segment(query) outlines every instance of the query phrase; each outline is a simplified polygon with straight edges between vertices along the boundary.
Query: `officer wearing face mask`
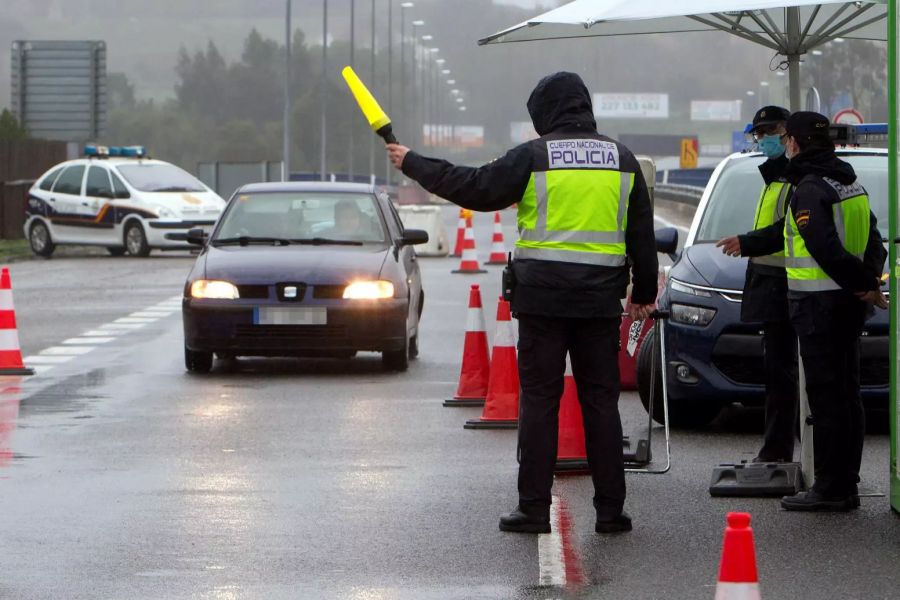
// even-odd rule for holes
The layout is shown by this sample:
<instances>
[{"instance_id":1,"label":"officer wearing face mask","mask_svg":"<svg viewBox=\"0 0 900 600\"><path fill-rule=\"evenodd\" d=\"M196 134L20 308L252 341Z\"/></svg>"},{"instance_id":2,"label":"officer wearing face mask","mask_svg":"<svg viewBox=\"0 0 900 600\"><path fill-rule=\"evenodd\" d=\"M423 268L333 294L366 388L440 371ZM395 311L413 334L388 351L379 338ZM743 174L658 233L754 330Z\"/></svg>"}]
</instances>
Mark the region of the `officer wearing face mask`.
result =
<instances>
[{"instance_id":1,"label":"officer wearing face mask","mask_svg":"<svg viewBox=\"0 0 900 600\"><path fill-rule=\"evenodd\" d=\"M766 106L757 111L753 119L751 131L759 149L767 158L758 168L765 183L754 215L754 230L746 234L723 239L717 244L728 255L750 257L747 267L741 310L741 321L763 324L763 336L766 392L764 442L753 462L791 462L793 457L797 416L797 337L789 321L783 237L785 211L793 188L784 176L789 162L782 142L789 111L779 106Z\"/></svg>"}]
</instances>

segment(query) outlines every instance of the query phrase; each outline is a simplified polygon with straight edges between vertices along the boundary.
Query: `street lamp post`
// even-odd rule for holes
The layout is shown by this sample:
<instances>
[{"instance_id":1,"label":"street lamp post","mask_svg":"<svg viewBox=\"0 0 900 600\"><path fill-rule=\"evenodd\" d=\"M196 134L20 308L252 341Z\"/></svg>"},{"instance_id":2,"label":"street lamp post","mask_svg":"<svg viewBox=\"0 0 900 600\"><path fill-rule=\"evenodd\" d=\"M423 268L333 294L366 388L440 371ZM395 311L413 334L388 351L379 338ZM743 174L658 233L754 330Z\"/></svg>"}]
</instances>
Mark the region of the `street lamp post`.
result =
<instances>
[{"instance_id":1,"label":"street lamp post","mask_svg":"<svg viewBox=\"0 0 900 600\"><path fill-rule=\"evenodd\" d=\"M400 91L399 95L401 111L406 109L406 81L405 58L405 10L414 7L414 2L402 2L400 5L401 12L400 19Z\"/></svg>"},{"instance_id":2,"label":"street lamp post","mask_svg":"<svg viewBox=\"0 0 900 600\"><path fill-rule=\"evenodd\" d=\"M326 180L327 163L326 157L327 147L326 127L327 121L327 66L328 4L328 0L323 0L323 12L322 61L321 90L320 100L321 102L321 155L320 160L321 178L322 182Z\"/></svg>"},{"instance_id":3,"label":"street lamp post","mask_svg":"<svg viewBox=\"0 0 900 600\"><path fill-rule=\"evenodd\" d=\"M411 67L412 80L410 104L412 108L414 133L414 139L418 140L421 129L421 116L419 113L419 98L421 91L418 85L418 58L419 42L417 32L418 28L425 25L425 21L421 20L416 20L412 22L413 30L412 56Z\"/></svg>"},{"instance_id":4,"label":"street lamp post","mask_svg":"<svg viewBox=\"0 0 900 600\"><path fill-rule=\"evenodd\" d=\"M349 61L351 66L355 68L355 0L350 0L350 40ZM348 178L352 183L354 176L354 151L355 153L354 126L355 122L350 121L348 131L349 144L348 165Z\"/></svg>"},{"instance_id":5,"label":"street lamp post","mask_svg":"<svg viewBox=\"0 0 900 600\"><path fill-rule=\"evenodd\" d=\"M290 181L291 145L290 95L291 43L291 8L292 0L286 0L286 11L285 56L284 95L283 132L282 181Z\"/></svg>"},{"instance_id":6,"label":"street lamp post","mask_svg":"<svg viewBox=\"0 0 900 600\"><path fill-rule=\"evenodd\" d=\"M375 68L376 54L376 0L371 0L371 34L370 39L371 43L370 72L370 80L374 86L376 78ZM369 170L370 176L374 184L375 172L375 136L369 136L370 142Z\"/></svg>"}]
</instances>

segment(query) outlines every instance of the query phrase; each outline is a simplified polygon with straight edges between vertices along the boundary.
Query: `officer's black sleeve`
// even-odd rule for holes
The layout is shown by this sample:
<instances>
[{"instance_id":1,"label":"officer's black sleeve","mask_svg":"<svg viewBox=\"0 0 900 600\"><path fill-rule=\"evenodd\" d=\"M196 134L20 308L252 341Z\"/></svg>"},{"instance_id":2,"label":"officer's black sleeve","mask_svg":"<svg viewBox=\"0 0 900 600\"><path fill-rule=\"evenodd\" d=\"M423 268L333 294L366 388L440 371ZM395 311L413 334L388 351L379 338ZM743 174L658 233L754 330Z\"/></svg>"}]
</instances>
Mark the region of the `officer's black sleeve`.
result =
<instances>
[{"instance_id":1,"label":"officer's black sleeve","mask_svg":"<svg viewBox=\"0 0 900 600\"><path fill-rule=\"evenodd\" d=\"M532 172L532 153L526 145L520 145L499 158L480 167L457 166L445 160L426 157L412 151L408 152L402 164L402 172L430 192L464 208L485 212L499 210L521 201Z\"/></svg>"},{"instance_id":2,"label":"officer's black sleeve","mask_svg":"<svg viewBox=\"0 0 900 600\"><path fill-rule=\"evenodd\" d=\"M832 198L814 184L808 183L799 185L791 200L791 208L796 223L801 216L801 221L807 221L802 227L798 221L798 230L810 254L825 272L843 289L853 292L861 292L877 289L877 284L861 260L847 251L838 237L833 218Z\"/></svg>"},{"instance_id":3,"label":"officer's black sleeve","mask_svg":"<svg viewBox=\"0 0 900 600\"><path fill-rule=\"evenodd\" d=\"M863 260L868 275L880 281L883 274L884 264L888 254L884 246L884 241L880 231L877 226L877 219L874 213L870 213L870 229L868 241Z\"/></svg>"},{"instance_id":4,"label":"officer's black sleeve","mask_svg":"<svg viewBox=\"0 0 900 600\"><path fill-rule=\"evenodd\" d=\"M657 295L658 261L655 239L653 212L647 186L641 171L638 167L635 176L635 181L629 199L625 236L626 244L626 252L631 261L633 283L631 301L636 304L654 304Z\"/></svg>"},{"instance_id":5,"label":"officer's black sleeve","mask_svg":"<svg viewBox=\"0 0 900 600\"><path fill-rule=\"evenodd\" d=\"M784 249L784 230L785 222L783 218L767 227L755 230L738 236L741 252L741 256L753 257L764 256L775 253Z\"/></svg>"}]
</instances>

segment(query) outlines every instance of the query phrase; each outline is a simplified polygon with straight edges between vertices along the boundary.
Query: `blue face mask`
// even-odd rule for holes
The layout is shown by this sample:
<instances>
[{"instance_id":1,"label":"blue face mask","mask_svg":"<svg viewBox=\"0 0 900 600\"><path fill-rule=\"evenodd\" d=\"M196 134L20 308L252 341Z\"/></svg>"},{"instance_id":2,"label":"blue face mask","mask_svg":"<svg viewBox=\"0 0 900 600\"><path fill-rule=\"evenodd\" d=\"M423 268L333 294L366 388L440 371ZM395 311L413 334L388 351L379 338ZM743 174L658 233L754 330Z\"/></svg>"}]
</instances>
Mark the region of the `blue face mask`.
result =
<instances>
[{"instance_id":1,"label":"blue face mask","mask_svg":"<svg viewBox=\"0 0 900 600\"><path fill-rule=\"evenodd\" d=\"M778 134L765 136L758 140L757 145L759 151L769 158L776 158L785 153L785 147L781 142L781 138Z\"/></svg>"}]
</instances>

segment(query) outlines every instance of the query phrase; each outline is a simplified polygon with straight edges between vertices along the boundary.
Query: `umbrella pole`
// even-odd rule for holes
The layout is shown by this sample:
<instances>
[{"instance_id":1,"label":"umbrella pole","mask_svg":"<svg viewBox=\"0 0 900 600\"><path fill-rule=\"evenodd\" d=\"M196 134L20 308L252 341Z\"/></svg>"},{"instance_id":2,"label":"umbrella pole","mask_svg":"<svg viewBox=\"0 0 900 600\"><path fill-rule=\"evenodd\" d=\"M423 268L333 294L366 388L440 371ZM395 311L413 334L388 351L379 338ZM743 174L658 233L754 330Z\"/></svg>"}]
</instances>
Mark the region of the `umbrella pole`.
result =
<instances>
[{"instance_id":1,"label":"umbrella pole","mask_svg":"<svg viewBox=\"0 0 900 600\"><path fill-rule=\"evenodd\" d=\"M801 111L800 71L801 43L801 23L799 7L786 8L787 32L787 49L790 107L791 112Z\"/></svg>"}]
</instances>

